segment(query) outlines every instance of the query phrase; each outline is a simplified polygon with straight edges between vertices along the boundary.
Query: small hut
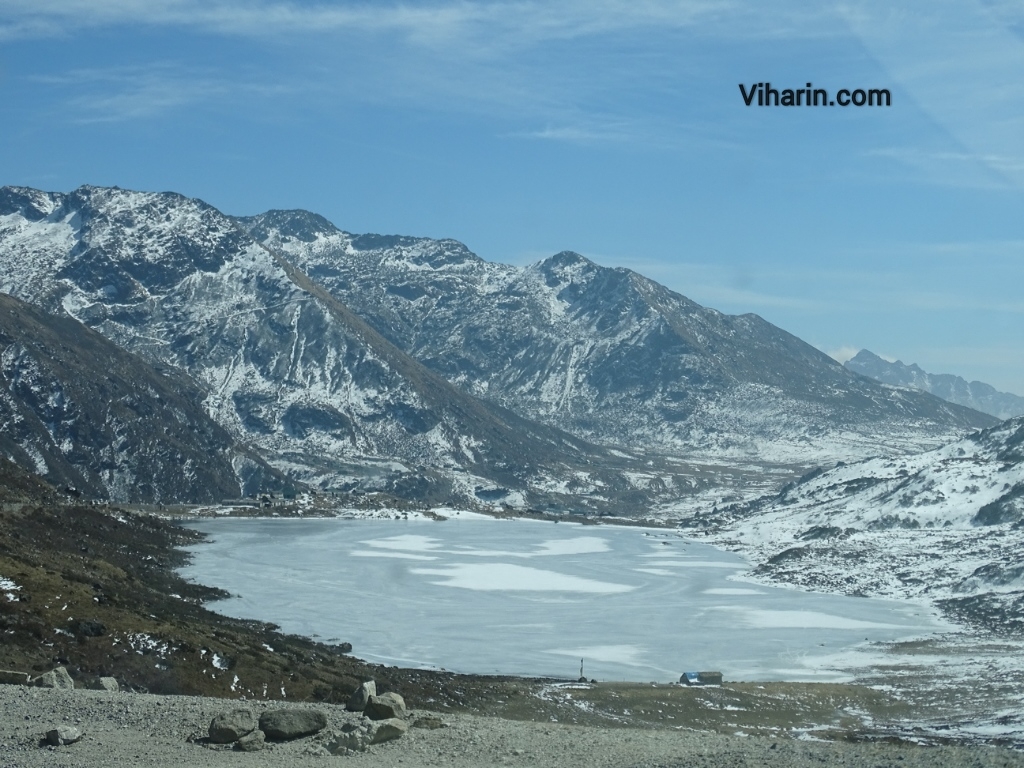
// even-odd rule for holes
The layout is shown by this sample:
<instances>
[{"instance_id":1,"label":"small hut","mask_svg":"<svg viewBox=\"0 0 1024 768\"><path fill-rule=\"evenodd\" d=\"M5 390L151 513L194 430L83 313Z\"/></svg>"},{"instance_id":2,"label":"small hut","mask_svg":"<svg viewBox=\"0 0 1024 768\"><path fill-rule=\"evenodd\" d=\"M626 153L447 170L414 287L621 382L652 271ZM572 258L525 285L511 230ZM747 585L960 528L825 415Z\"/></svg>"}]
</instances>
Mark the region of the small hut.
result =
<instances>
[{"instance_id":1,"label":"small hut","mask_svg":"<svg viewBox=\"0 0 1024 768\"><path fill-rule=\"evenodd\" d=\"M721 672L713 671L702 671L700 672L685 672L680 676L679 683L692 686L723 685L723 676Z\"/></svg>"}]
</instances>

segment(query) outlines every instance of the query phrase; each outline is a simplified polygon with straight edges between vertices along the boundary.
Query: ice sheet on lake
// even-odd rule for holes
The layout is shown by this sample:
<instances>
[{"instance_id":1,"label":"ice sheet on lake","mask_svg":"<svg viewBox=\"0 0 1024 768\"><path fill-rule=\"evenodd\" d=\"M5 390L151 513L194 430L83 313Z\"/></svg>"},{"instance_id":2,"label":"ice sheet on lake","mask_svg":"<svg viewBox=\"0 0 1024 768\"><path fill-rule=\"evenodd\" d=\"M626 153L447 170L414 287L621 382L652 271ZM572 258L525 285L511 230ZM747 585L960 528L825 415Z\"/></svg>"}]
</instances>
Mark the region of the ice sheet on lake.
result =
<instances>
[{"instance_id":1,"label":"ice sheet on lake","mask_svg":"<svg viewBox=\"0 0 1024 768\"><path fill-rule=\"evenodd\" d=\"M526 558L560 556L600 553L610 551L607 540L598 537L588 536L549 540L541 542L528 551L482 548L470 545L458 544L448 550L440 550L441 542L433 538L415 535L401 535L361 542L372 548L412 552L441 552L448 554L472 557L507 557Z\"/></svg>"},{"instance_id":2,"label":"ice sheet on lake","mask_svg":"<svg viewBox=\"0 0 1024 768\"><path fill-rule=\"evenodd\" d=\"M621 664L621 665L641 667L647 663L643 659L646 649L633 645L598 645L594 646L579 647L571 650L560 649L548 650L545 653L585 660L585 662L593 664L595 662Z\"/></svg>"},{"instance_id":3,"label":"ice sheet on lake","mask_svg":"<svg viewBox=\"0 0 1024 768\"><path fill-rule=\"evenodd\" d=\"M407 552L378 551L360 550L352 550L349 554L354 557L387 558L426 561L434 561L438 559L438 556L419 555Z\"/></svg>"},{"instance_id":4,"label":"ice sheet on lake","mask_svg":"<svg viewBox=\"0 0 1024 768\"><path fill-rule=\"evenodd\" d=\"M411 568L411 573L429 576L439 576L443 579L430 582L437 585L474 590L557 591L607 594L631 591L633 586L582 578L553 571L502 563L489 564L458 564L440 568Z\"/></svg>"},{"instance_id":5,"label":"ice sheet on lake","mask_svg":"<svg viewBox=\"0 0 1024 768\"><path fill-rule=\"evenodd\" d=\"M237 617L274 622L285 632L351 641L357 655L372 662L482 673L578 678L580 657L586 659L586 674L601 680L676 680L684 669L721 669L728 679L845 680L850 672L833 665L831 654L870 640L886 641L929 633L939 627L926 609L912 603L816 594L764 586L745 588L732 580L748 565L742 558L670 532L658 533L673 546L655 543L639 528L604 526L595 532L576 525L466 518L455 523L424 520L207 520L195 525L214 539L191 548L193 558L183 575L237 596L217 602L214 609Z\"/></svg>"},{"instance_id":6,"label":"ice sheet on lake","mask_svg":"<svg viewBox=\"0 0 1024 768\"><path fill-rule=\"evenodd\" d=\"M718 606L714 610L727 611L737 615L738 619L746 626L764 629L770 628L839 629L905 629L907 625L863 621L820 612L795 610L768 610L729 606Z\"/></svg>"},{"instance_id":7,"label":"ice sheet on lake","mask_svg":"<svg viewBox=\"0 0 1024 768\"><path fill-rule=\"evenodd\" d=\"M438 549L441 545L441 540L423 535L406 534L379 539L364 541L362 543L374 548L412 552L424 552Z\"/></svg>"}]
</instances>

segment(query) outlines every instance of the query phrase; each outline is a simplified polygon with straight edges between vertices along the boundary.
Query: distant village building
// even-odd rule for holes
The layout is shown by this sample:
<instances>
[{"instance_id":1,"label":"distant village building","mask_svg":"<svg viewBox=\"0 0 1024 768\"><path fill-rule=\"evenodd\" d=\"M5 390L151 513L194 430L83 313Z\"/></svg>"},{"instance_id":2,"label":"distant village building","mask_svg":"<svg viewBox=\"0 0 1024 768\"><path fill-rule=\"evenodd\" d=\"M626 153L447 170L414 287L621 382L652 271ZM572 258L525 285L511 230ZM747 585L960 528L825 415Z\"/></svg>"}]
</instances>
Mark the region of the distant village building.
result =
<instances>
[{"instance_id":1,"label":"distant village building","mask_svg":"<svg viewBox=\"0 0 1024 768\"><path fill-rule=\"evenodd\" d=\"M699 672L684 672L681 676L679 682L690 686L723 685L723 676L721 672L713 671L703 671Z\"/></svg>"}]
</instances>

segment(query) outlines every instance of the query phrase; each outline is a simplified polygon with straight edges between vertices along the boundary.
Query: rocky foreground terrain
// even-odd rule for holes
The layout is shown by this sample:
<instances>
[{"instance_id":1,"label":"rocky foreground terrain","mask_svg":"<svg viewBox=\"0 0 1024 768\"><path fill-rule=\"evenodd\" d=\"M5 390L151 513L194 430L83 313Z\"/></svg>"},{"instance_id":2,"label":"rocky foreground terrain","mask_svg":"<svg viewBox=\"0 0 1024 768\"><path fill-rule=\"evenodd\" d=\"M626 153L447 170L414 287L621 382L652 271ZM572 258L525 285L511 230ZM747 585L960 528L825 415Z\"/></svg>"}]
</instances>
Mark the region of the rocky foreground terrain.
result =
<instances>
[{"instance_id":1,"label":"rocky foreground terrain","mask_svg":"<svg viewBox=\"0 0 1024 768\"><path fill-rule=\"evenodd\" d=\"M231 766L296 766L338 764L369 766L450 766L454 768L492 766L527 766L565 768L586 765L598 768L724 768L736 766L844 766L848 768L937 768L969 766L976 768L1016 768L1024 765L1024 753L997 748L961 747L924 747L904 744L803 741L790 738L740 737L685 730L586 727L552 722L527 722L462 714L436 714L419 710L411 711L406 719L412 723L427 721L439 727L411 727L401 738L344 756L332 756L327 749L338 741L344 727L359 722L358 716L338 706L317 705L327 724L318 734L285 742L269 742L257 752L239 753L227 745L208 745L209 725L216 715L239 708L239 702L197 697L52 690L0 685L0 753L7 768L133 766L178 768L182 765ZM57 746L46 744L45 732L63 727L82 733L81 741ZM291 704L242 704L255 715Z\"/></svg>"}]
</instances>

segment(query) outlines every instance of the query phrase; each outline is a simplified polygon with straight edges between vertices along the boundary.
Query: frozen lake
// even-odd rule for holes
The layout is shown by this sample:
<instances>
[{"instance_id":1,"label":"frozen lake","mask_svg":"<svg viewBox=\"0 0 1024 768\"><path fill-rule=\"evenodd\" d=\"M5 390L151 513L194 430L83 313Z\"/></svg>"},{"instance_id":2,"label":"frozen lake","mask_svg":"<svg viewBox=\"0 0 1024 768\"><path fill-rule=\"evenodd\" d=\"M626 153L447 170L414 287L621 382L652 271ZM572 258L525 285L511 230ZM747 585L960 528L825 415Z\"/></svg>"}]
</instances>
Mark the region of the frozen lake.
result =
<instances>
[{"instance_id":1,"label":"frozen lake","mask_svg":"<svg viewBox=\"0 0 1024 768\"><path fill-rule=\"evenodd\" d=\"M464 513L449 520L207 519L192 526L209 534L212 540L190 549L194 560L181 574L237 596L210 606L226 615L274 622L285 631L329 642L352 642L355 656L377 663L475 673L576 677L583 657L586 675L600 680L675 681L684 670L716 669L732 680L842 680L849 674L829 666L860 643L929 634L943 627L927 608L913 603L804 593L734 580L747 566L740 557L662 530L484 518Z\"/></svg>"}]
</instances>

